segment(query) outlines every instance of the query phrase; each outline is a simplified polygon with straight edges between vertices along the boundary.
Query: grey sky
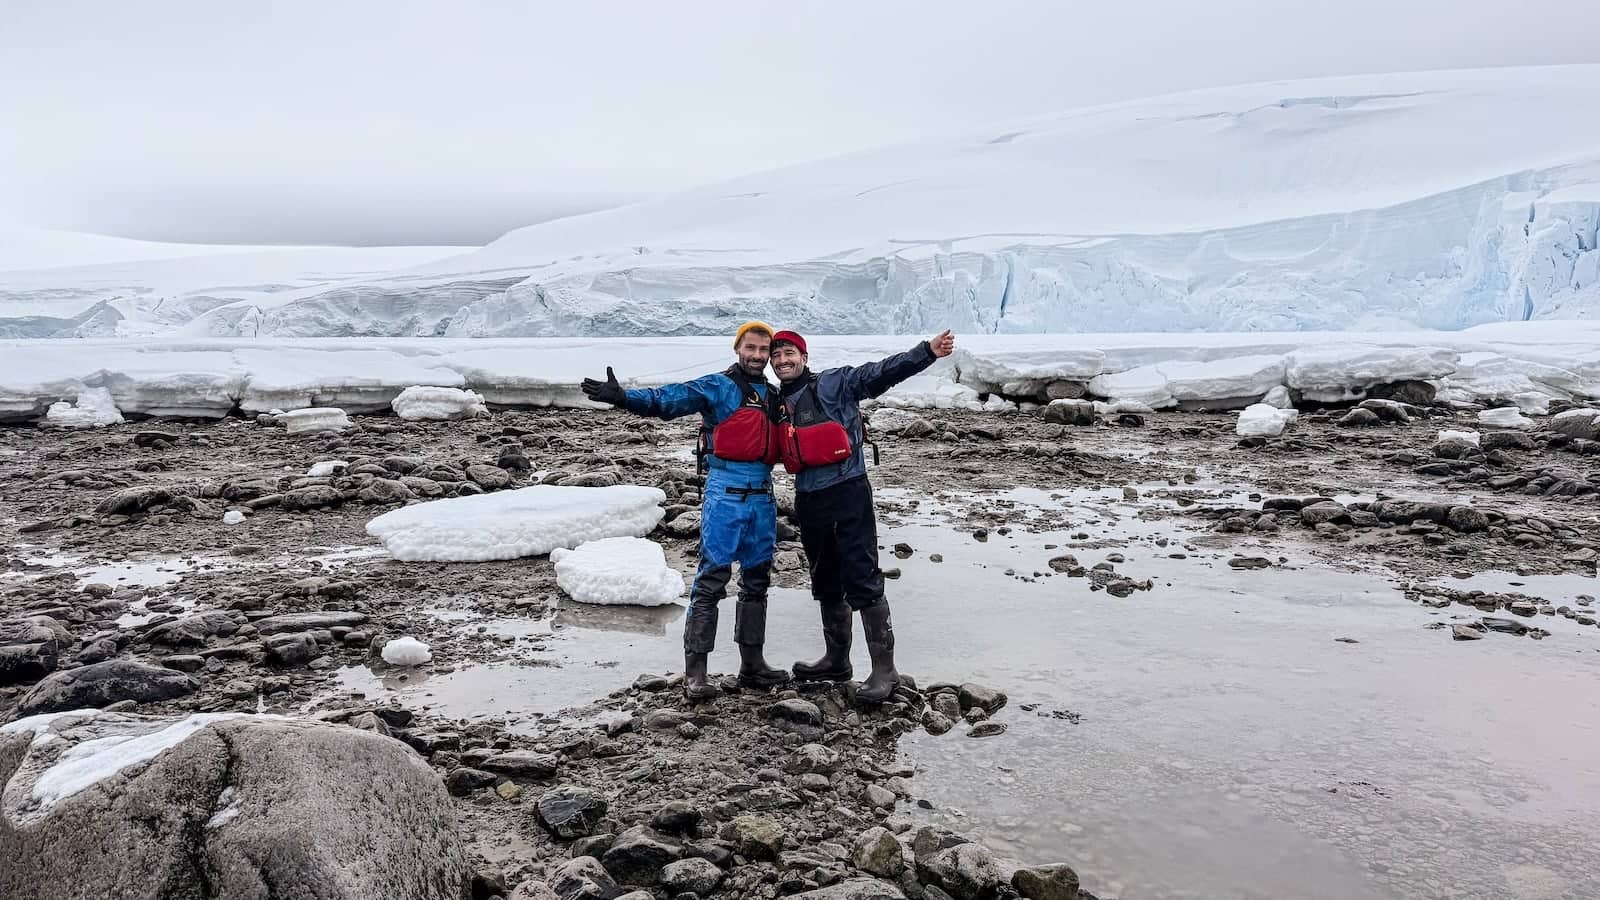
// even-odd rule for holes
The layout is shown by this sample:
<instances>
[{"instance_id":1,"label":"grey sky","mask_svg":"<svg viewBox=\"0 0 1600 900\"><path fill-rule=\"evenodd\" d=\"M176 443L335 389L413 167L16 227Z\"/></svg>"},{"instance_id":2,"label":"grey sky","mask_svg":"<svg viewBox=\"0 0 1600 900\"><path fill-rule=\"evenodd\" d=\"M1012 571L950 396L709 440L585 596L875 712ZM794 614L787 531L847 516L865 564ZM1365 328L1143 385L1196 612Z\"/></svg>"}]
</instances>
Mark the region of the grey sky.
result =
<instances>
[{"instance_id":1,"label":"grey sky","mask_svg":"<svg viewBox=\"0 0 1600 900\"><path fill-rule=\"evenodd\" d=\"M113 0L18 1L0 13L0 222L91 230L170 240L379 243L479 243L518 225L758 170L1013 117L1144 95L1240 82L1379 71L1600 61L1600 4L1555 0L1504 3L1479 0L1144 0L1140 2L644 2L437 2Z\"/></svg>"}]
</instances>

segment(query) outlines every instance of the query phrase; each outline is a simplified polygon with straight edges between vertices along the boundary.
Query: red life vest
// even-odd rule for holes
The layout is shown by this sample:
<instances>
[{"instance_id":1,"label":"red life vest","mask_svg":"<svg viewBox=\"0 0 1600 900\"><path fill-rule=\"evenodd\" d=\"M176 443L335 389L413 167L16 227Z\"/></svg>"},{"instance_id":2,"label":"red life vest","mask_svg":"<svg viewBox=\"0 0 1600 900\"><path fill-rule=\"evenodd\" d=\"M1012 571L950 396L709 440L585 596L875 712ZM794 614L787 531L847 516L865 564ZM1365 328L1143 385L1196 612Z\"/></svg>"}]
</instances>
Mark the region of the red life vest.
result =
<instances>
[{"instance_id":1,"label":"red life vest","mask_svg":"<svg viewBox=\"0 0 1600 900\"><path fill-rule=\"evenodd\" d=\"M807 468L844 463L850 459L852 451L850 436L843 425L828 418L822 410L816 389L816 379L813 375L808 389L802 389L797 397L793 415L785 418L776 425L780 435L781 455L786 471L796 473Z\"/></svg>"},{"instance_id":2,"label":"red life vest","mask_svg":"<svg viewBox=\"0 0 1600 900\"><path fill-rule=\"evenodd\" d=\"M702 426L697 454L702 460L708 454L731 462L761 462L771 466L780 460L777 424L781 400L776 399L778 393L769 387L765 399L754 387L743 371L734 365L725 374L740 388L742 399L740 406L729 416L713 428Z\"/></svg>"}]
</instances>

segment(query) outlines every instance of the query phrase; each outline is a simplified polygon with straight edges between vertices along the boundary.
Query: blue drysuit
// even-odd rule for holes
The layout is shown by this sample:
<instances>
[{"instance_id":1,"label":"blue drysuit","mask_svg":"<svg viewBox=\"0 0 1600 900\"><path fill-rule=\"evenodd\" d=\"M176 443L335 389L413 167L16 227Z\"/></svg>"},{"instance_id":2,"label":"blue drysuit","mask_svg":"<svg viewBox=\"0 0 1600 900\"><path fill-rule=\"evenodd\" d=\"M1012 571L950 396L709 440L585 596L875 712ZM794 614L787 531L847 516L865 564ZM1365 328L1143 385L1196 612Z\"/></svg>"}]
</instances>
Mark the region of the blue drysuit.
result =
<instances>
[{"instance_id":1,"label":"blue drysuit","mask_svg":"<svg viewBox=\"0 0 1600 900\"><path fill-rule=\"evenodd\" d=\"M767 595L776 540L776 509L771 487L771 466L760 462L733 462L711 455L707 457L709 471L702 491L699 563L691 591L685 626L685 651L691 653L709 653L714 649L719 603L725 596L734 561L740 564L739 592L736 606L735 642L756 646L764 643ZM735 412L744 400L740 386L726 373L716 373L683 383L626 391L626 408L636 414L668 420L692 414L700 414L707 429L713 429ZM750 379L753 389L765 399L770 387L761 379Z\"/></svg>"}]
</instances>

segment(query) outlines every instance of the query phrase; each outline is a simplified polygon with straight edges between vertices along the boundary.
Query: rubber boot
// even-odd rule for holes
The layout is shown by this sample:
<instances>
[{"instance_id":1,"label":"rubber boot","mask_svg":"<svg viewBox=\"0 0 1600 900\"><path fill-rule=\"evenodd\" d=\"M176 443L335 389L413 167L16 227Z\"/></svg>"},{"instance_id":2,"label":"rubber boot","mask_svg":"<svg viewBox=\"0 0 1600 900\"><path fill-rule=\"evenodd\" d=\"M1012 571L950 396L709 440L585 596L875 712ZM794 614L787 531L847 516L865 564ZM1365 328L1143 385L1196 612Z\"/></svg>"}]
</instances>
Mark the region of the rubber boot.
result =
<instances>
[{"instance_id":1,"label":"rubber boot","mask_svg":"<svg viewBox=\"0 0 1600 900\"><path fill-rule=\"evenodd\" d=\"M691 701L700 701L712 699L719 693L719 689L709 681L707 674L708 653L686 653L686 663L684 689L685 696Z\"/></svg>"},{"instance_id":2,"label":"rubber boot","mask_svg":"<svg viewBox=\"0 0 1600 900\"><path fill-rule=\"evenodd\" d=\"M741 666L739 672L739 682L742 687L761 689L783 684L791 679L788 671L770 666L764 658L762 645L740 644Z\"/></svg>"},{"instance_id":3,"label":"rubber boot","mask_svg":"<svg viewBox=\"0 0 1600 900\"><path fill-rule=\"evenodd\" d=\"M872 665L871 675L857 688L856 697L859 702L866 704L880 704L890 697L899 682L899 676L894 663L894 638L889 607L887 603L880 603L860 611L861 618Z\"/></svg>"},{"instance_id":4,"label":"rubber boot","mask_svg":"<svg viewBox=\"0 0 1600 900\"><path fill-rule=\"evenodd\" d=\"M849 681L853 676L850 655L853 621L850 607L842 600L820 604L825 651L822 657L814 662L796 662L793 667L794 678L801 681Z\"/></svg>"}]
</instances>

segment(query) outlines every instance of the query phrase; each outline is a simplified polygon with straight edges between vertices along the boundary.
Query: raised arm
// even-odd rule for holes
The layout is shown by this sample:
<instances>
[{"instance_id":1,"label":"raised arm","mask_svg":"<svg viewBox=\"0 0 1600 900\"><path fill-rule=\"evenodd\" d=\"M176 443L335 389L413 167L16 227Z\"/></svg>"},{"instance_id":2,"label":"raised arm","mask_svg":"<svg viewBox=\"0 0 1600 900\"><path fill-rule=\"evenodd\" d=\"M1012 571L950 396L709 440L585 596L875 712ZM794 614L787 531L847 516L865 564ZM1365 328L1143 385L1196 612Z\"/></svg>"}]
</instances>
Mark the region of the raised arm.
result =
<instances>
[{"instance_id":1,"label":"raised arm","mask_svg":"<svg viewBox=\"0 0 1600 900\"><path fill-rule=\"evenodd\" d=\"M667 420L709 411L717 390L729 384L725 376L713 374L688 382L665 385L658 388L644 388L625 390L623 407L636 414Z\"/></svg>"},{"instance_id":2,"label":"raised arm","mask_svg":"<svg viewBox=\"0 0 1600 900\"><path fill-rule=\"evenodd\" d=\"M954 350L954 335L947 330L932 338L922 342L910 350L887 358L847 369L845 375L846 390L858 400L877 397L903 381L925 370L938 359L948 355Z\"/></svg>"}]
</instances>

